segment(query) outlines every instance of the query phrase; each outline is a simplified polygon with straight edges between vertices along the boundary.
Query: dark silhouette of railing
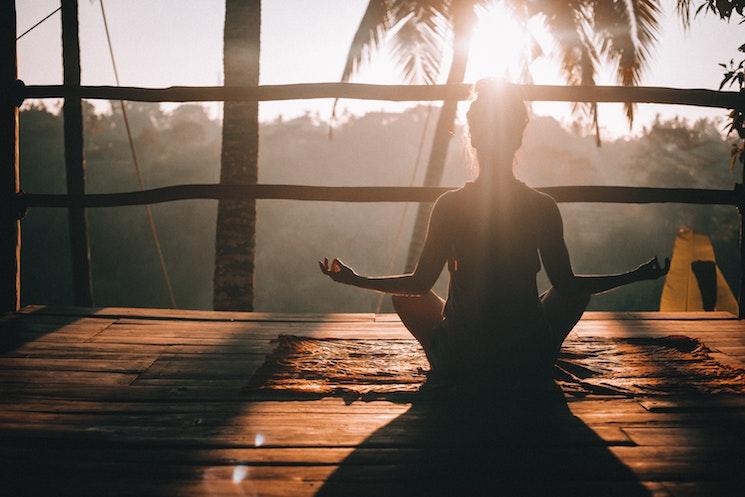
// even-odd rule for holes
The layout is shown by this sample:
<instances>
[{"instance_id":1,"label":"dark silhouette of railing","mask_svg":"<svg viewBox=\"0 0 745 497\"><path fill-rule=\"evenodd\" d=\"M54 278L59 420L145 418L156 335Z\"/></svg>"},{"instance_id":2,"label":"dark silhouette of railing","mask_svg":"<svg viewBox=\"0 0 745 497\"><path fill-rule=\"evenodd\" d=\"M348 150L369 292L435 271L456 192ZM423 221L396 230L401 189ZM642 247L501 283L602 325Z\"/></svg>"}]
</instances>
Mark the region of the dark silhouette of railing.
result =
<instances>
[{"instance_id":1,"label":"dark silhouette of railing","mask_svg":"<svg viewBox=\"0 0 745 497\"><path fill-rule=\"evenodd\" d=\"M164 187L140 191L106 194L88 194L84 195L20 193L16 198L16 209L21 212L29 207L40 207L75 208L114 207L151 204L190 199L271 199L368 203L373 202L432 202L451 188L444 187L382 187L370 186L354 187L342 186L338 187L278 184L237 185L213 184L191 184ZM737 205L740 189L726 190L676 189L659 188L602 186L562 186L537 188L553 197L558 202L637 203L641 204L656 203L677 203L719 205Z\"/></svg>"},{"instance_id":2,"label":"dark silhouette of railing","mask_svg":"<svg viewBox=\"0 0 745 497\"><path fill-rule=\"evenodd\" d=\"M471 86L466 84L442 85L375 85L344 83L325 83L257 86L253 87L189 87L147 88L80 85L77 14L77 0L62 0L64 85L25 85L17 79L15 2L3 2L0 8L0 173L0 312L17 310L20 302L20 220L27 208L52 207L69 209L73 264L74 289L76 305L91 305L87 234L85 223L85 208L143 205L189 199L284 199L308 201L367 202L431 202L448 189L428 187L341 187L286 185L231 185L209 184L179 185L140 191L106 194L84 194L83 156L74 152L82 147L82 116L78 111L81 99L102 99L159 102L228 101L264 101L298 99L345 98L396 101L417 101L464 100L470 98ZM26 98L65 98L65 139L68 194L43 194L22 192L19 185L18 154L18 108ZM525 99L536 101L657 103L745 110L745 96L740 92L650 87L523 85ZM745 268L745 190L741 182L730 190L680 189L609 186L575 186L542 188L559 202L636 203L678 203L737 206L740 216L740 250L741 268ZM745 274L743 269L739 287L740 318L744 318Z\"/></svg>"},{"instance_id":3,"label":"dark silhouette of railing","mask_svg":"<svg viewBox=\"0 0 745 497\"><path fill-rule=\"evenodd\" d=\"M298 99L327 99L340 98L393 101L438 101L451 99L460 100L470 99L472 84L428 85L382 85L334 82L330 83L310 83L279 85L263 85L256 87L212 87L178 86L163 88L152 88L101 86L68 87L64 85L47 85L21 86L18 90L19 96L26 98L73 98L126 100L151 102L258 101L272 101ZM627 102L683 105L731 109L741 107L745 98L740 92L654 87L522 85L524 97L532 101L595 102L623 103Z\"/></svg>"}]
</instances>

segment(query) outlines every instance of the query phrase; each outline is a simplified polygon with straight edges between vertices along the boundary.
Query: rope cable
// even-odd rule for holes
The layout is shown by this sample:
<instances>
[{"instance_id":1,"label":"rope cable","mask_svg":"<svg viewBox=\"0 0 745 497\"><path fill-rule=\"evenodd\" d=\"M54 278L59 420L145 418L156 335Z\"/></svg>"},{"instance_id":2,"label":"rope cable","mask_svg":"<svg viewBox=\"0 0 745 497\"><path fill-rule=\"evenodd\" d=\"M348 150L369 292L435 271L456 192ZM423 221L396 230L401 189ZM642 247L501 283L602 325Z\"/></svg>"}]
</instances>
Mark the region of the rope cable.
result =
<instances>
[{"instance_id":1,"label":"rope cable","mask_svg":"<svg viewBox=\"0 0 745 497\"><path fill-rule=\"evenodd\" d=\"M177 308L175 297L171 282L165 261L160 240L151 207L146 204L145 209L149 227L158 258L161 271L170 302L172 308ZM132 160L136 175L138 184L140 191L144 191L144 181L133 140L126 107L123 100L119 100L119 103L125 127ZM104 6L104 0L99 1L110 58L115 78L116 85L120 87L120 81Z\"/></svg>"},{"instance_id":2,"label":"rope cable","mask_svg":"<svg viewBox=\"0 0 745 497\"><path fill-rule=\"evenodd\" d=\"M56 13L60 11L62 7L61 6L56 9L40 20L21 34L16 37L16 41L20 40L23 37L34 29L40 25L45 21L51 17Z\"/></svg>"},{"instance_id":3,"label":"rope cable","mask_svg":"<svg viewBox=\"0 0 745 497\"><path fill-rule=\"evenodd\" d=\"M389 255L386 272L385 274L390 274L394 265L397 251L400 245L406 218L409 210L410 204L406 202L404 209L400 218L392 246ZM431 104L428 108L420 139L409 186L414 186L415 181L421 164L421 159L431 115L432 108ZM385 295L381 292L377 299L375 310L375 314L380 313Z\"/></svg>"}]
</instances>

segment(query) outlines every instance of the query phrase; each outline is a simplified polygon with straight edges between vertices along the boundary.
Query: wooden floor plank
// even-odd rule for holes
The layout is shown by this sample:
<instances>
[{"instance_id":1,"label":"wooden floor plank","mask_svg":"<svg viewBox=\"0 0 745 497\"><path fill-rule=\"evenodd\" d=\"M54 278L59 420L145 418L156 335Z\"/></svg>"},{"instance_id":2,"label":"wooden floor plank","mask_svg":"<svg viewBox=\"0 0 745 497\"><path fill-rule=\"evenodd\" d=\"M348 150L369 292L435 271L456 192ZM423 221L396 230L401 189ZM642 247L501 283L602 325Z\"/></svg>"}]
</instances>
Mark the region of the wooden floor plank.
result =
<instances>
[{"instance_id":1,"label":"wooden floor plank","mask_svg":"<svg viewBox=\"0 0 745 497\"><path fill-rule=\"evenodd\" d=\"M139 375L138 380L160 378L175 378L186 379L191 378L197 381L207 379L241 378L248 381L254 373L264 362L265 354L173 354L169 353L161 355L146 371Z\"/></svg>"},{"instance_id":2,"label":"wooden floor plank","mask_svg":"<svg viewBox=\"0 0 745 497\"><path fill-rule=\"evenodd\" d=\"M115 307L93 308L68 307L37 305L28 305L18 312L24 314L62 316L90 316L116 318L135 317L145 319L174 319L196 321L249 321L326 322L369 322L374 321L375 315L362 313L279 313L224 311L210 311L179 309L142 308L130 307Z\"/></svg>"},{"instance_id":3,"label":"wooden floor plank","mask_svg":"<svg viewBox=\"0 0 745 497\"><path fill-rule=\"evenodd\" d=\"M203 449L167 447L163 448L154 447L144 452L140 447L122 446L114 453L110 447L102 446L76 447L52 446L41 449L37 447L0 447L0 461L35 462L39 464L53 464L58 461L100 460L109 457L110 461L119 463L148 464L169 461L186 466L251 465L278 466L309 465L340 465L353 454L357 465L371 464L406 464L415 461L443 461L453 457L452 448L444 447L318 447L302 448L292 447L274 448L268 447ZM694 465L716 464L724 462L731 467L740 463L745 455L745 448L724 449L717 447L641 447L615 446L608 449L600 447L548 447L512 448L514 457L560 460L598 459L607 455L608 451L623 461L640 465L653 464L665 471L664 464L671 463ZM690 479L695 479L694 475L667 475ZM465 453L469 448L459 448L457 452Z\"/></svg>"},{"instance_id":4,"label":"wooden floor plank","mask_svg":"<svg viewBox=\"0 0 745 497\"><path fill-rule=\"evenodd\" d=\"M0 370L25 370L48 371L79 371L100 372L139 373L145 372L155 361L157 357L153 355L149 356L136 355L123 358L119 355L113 355L104 357L86 358L76 357L72 358L44 357L0 357Z\"/></svg>"},{"instance_id":5,"label":"wooden floor plank","mask_svg":"<svg viewBox=\"0 0 745 497\"><path fill-rule=\"evenodd\" d=\"M693 320L700 321L704 320L721 319L736 320L737 316L725 311L703 312L621 312L596 311L586 311L583 315L582 320ZM382 322L391 322L400 321L398 315L394 313L375 314L375 321Z\"/></svg>"},{"instance_id":6,"label":"wooden floor plank","mask_svg":"<svg viewBox=\"0 0 745 497\"><path fill-rule=\"evenodd\" d=\"M22 385L45 384L52 388L62 385L129 385L138 377L137 373L133 373L106 371L90 371L64 370L52 371L48 370L4 369L0 371L0 384L7 385Z\"/></svg>"}]
</instances>

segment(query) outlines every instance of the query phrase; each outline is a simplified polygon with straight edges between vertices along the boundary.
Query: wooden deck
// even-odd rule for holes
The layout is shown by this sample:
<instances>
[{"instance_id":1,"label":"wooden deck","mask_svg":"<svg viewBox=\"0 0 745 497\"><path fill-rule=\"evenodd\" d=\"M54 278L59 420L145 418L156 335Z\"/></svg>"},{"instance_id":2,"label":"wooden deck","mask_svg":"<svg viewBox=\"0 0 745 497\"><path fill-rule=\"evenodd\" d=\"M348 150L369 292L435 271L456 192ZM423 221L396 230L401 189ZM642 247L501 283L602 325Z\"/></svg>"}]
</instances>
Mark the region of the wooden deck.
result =
<instances>
[{"instance_id":1,"label":"wooden deck","mask_svg":"<svg viewBox=\"0 0 745 497\"><path fill-rule=\"evenodd\" d=\"M588 313L566 343L565 394L547 391L537 397L499 391L463 396L437 386L417 392L424 378L421 353L394 316L366 314L305 315L153 310L121 308L83 309L32 306L0 320L0 475L0 495L90 495L297 496L310 495L558 495L739 496L745 487L745 324L725 314ZM602 377L592 378L593 367Z\"/></svg>"}]
</instances>

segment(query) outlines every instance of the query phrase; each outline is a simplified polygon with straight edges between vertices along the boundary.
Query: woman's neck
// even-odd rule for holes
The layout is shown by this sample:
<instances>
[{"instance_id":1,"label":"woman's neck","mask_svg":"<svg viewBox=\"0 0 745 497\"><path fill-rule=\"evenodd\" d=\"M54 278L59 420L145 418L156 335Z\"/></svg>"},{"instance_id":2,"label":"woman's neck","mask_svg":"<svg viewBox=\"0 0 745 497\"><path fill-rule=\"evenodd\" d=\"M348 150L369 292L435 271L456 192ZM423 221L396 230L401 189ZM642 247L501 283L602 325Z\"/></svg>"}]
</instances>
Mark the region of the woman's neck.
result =
<instances>
[{"instance_id":1,"label":"woman's neck","mask_svg":"<svg viewBox=\"0 0 745 497\"><path fill-rule=\"evenodd\" d=\"M480 161L479 166L480 171L479 175L474 181L475 184L483 187L491 187L496 188L506 186L512 186L518 182L513 173L512 162L508 163L491 162L486 168L480 165L485 163Z\"/></svg>"},{"instance_id":2,"label":"woman's neck","mask_svg":"<svg viewBox=\"0 0 745 497\"><path fill-rule=\"evenodd\" d=\"M482 174L473 181L473 185L476 191L480 192L488 197L493 196L496 192L500 192L504 193L512 190L521 183L511 174L506 177L502 177L496 178L486 177Z\"/></svg>"},{"instance_id":3,"label":"woman's neck","mask_svg":"<svg viewBox=\"0 0 745 497\"><path fill-rule=\"evenodd\" d=\"M516 182L513 172L513 167L515 159L515 152L506 153L505 151L490 151L486 152L478 151L477 156L480 170L479 179L482 181L498 184Z\"/></svg>"}]
</instances>

